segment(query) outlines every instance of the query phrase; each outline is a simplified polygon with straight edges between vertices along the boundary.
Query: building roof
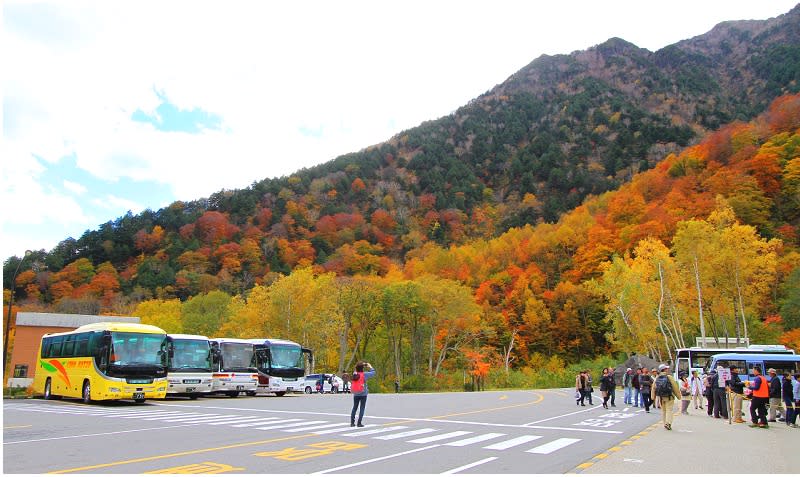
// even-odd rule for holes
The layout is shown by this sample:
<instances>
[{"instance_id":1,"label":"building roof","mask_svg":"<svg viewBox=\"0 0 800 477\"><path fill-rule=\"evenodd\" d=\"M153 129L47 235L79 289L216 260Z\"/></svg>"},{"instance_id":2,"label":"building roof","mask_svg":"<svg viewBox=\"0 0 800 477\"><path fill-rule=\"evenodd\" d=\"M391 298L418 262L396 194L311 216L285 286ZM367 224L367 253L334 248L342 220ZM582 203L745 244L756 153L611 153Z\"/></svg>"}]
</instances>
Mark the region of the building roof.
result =
<instances>
[{"instance_id":1,"label":"building roof","mask_svg":"<svg viewBox=\"0 0 800 477\"><path fill-rule=\"evenodd\" d=\"M76 328L84 325L102 322L140 323L140 317L106 316L72 314L50 313L18 312L16 316L16 326L51 327Z\"/></svg>"}]
</instances>

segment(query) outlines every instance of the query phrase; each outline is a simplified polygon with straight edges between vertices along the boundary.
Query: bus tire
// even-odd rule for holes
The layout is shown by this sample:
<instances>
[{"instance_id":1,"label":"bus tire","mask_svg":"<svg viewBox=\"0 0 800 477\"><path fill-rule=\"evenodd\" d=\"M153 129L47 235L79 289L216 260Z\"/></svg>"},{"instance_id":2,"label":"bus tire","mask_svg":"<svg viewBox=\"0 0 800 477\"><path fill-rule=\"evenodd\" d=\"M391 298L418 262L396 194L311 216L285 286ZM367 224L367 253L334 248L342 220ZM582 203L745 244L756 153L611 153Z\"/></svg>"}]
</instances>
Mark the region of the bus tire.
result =
<instances>
[{"instance_id":1,"label":"bus tire","mask_svg":"<svg viewBox=\"0 0 800 477\"><path fill-rule=\"evenodd\" d=\"M141 404L145 402L146 399L142 398L143 399L137 399L133 400L138 404Z\"/></svg>"},{"instance_id":2,"label":"bus tire","mask_svg":"<svg viewBox=\"0 0 800 477\"><path fill-rule=\"evenodd\" d=\"M44 389L44 394L43 398L46 400L54 399L53 398L51 387L51 378L47 378L46 381Z\"/></svg>"},{"instance_id":3,"label":"bus tire","mask_svg":"<svg viewBox=\"0 0 800 477\"><path fill-rule=\"evenodd\" d=\"M246 394L248 396L256 396L256 391L247 391Z\"/></svg>"},{"instance_id":4,"label":"bus tire","mask_svg":"<svg viewBox=\"0 0 800 477\"><path fill-rule=\"evenodd\" d=\"M234 398L238 397L239 393L238 391L231 391L226 393L229 397Z\"/></svg>"},{"instance_id":5,"label":"bus tire","mask_svg":"<svg viewBox=\"0 0 800 477\"><path fill-rule=\"evenodd\" d=\"M192 400L197 400L199 396L198 394L194 393L189 396L189 398Z\"/></svg>"},{"instance_id":6,"label":"bus tire","mask_svg":"<svg viewBox=\"0 0 800 477\"><path fill-rule=\"evenodd\" d=\"M89 380L85 380L83 384L82 393L82 399L85 404L89 404L92 402L91 395L91 389L90 382Z\"/></svg>"},{"instance_id":7,"label":"bus tire","mask_svg":"<svg viewBox=\"0 0 800 477\"><path fill-rule=\"evenodd\" d=\"M306 386L304 392L306 394L312 394L312 390L310 386Z\"/></svg>"},{"instance_id":8,"label":"bus tire","mask_svg":"<svg viewBox=\"0 0 800 477\"><path fill-rule=\"evenodd\" d=\"M279 392L275 392L275 395L279 397L281 397L285 395L287 393L284 391L277 391Z\"/></svg>"}]
</instances>

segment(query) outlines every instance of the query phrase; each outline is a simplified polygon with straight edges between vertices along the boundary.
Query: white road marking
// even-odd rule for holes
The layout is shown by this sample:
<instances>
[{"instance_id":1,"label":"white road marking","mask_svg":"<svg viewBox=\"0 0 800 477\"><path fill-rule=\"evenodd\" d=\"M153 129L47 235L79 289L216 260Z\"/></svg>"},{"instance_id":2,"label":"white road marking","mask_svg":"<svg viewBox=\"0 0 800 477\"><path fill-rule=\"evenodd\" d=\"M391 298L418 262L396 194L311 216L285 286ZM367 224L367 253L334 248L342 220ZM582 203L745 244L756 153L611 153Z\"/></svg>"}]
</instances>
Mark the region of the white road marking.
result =
<instances>
[{"instance_id":1,"label":"white road marking","mask_svg":"<svg viewBox=\"0 0 800 477\"><path fill-rule=\"evenodd\" d=\"M238 420L236 424L232 427L246 427L252 425L259 425L262 423L267 423L275 420L279 418L274 417L270 418L258 417L250 417L250 418ZM231 424L231 421L226 421L224 422L212 422L208 425L224 425ZM247 424L242 425L244 423L251 423ZM257 421L254 424L253 421Z\"/></svg>"},{"instance_id":2,"label":"white road marking","mask_svg":"<svg viewBox=\"0 0 800 477\"><path fill-rule=\"evenodd\" d=\"M180 424L180 425L156 427L157 428L150 428L129 430L100 433L79 435L55 437L49 438L34 439L21 441L3 441L3 446L7 445L37 442L56 440L60 440L76 438L90 437L112 435L136 432L145 431L154 431L181 427L194 426L197 424Z\"/></svg>"},{"instance_id":3,"label":"white road marking","mask_svg":"<svg viewBox=\"0 0 800 477\"><path fill-rule=\"evenodd\" d=\"M490 457L460 467L443 472L440 474L454 474L459 472L465 470L472 468L497 459L497 457Z\"/></svg>"},{"instance_id":4,"label":"white road marking","mask_svg":"<svg viewBox=\"0 0 800 477\"><path fill-rule=\"evenodd\" d=\"M403 438L412 436L417 435L429 433L438 431L437 429L431 428L422 428L399 433L395 434L380 436L375 437L375 439L386 440L390 440Z\"/></svg>"},{"instance_id":5,"label":"white road marking","mask_svg":"<svg viewBox=\"0 0 800 477\"><path fill-rule=\"evenodd\" d=\"M484 447L484 449L495 450L505 450L512 447L536 440L541 438L544 436L532 435L524 435L519 437L497 443Z\"/></svg>"},{"instance_id":6,"label":"white road marking","mask_svg":"<svg viewBox=\"0 0 800 477\"><path fill-rule=\"evenodd\" d=\"M462 436L465 435L470 434L473 432L465 431L456 431L448 433L432 436L420 438L408 441L406 442L413 443L417 443L424 444L441 440L444 440L449 438Z\"/></svg>"},{"instance_id":7,"label":"white road marking","mask_svg":"<svg viewBox=\"0 0 800 477\"><path fill-rule=\"evenodd\" d=\"M137 415L135 418L149 421L150 420L159 420L168 418L187 417L194 416L192 417L198 418L210 415L203 413L186 413L182 414L170 416L163 416L165 415L160 416L148 417L143 418ZM125 418L130 419L135 417L122 417Z\"/></svg>"},{"instance_id":8,"label":"white road marking","mask_svg":"<svg viewBox=\"0 0 800 477\"><path fill-rule=\"evenodd\" d=\"M553 452L557 450L575 443L580 441L582 439L566 438L560 438L548 443L534 448L525 452L537 454L548 454Z\"/></svg>"},{"instance_id":9,"label":"white road marking","mask_svg":"<svg viewBox=\"0 0 800 477\"><path fill-rule=\"evenodd\" d=\"M453 446L460 447L468 445L475 443L493 439L499 437L503 436L506 434L498 433L488 433L453 442L448 443L444 444L448 446Z\"/></svg>"},{"instance_id":10,"label":"white road marking","mask_svg":"<svg viewBox=\"0 0 800 477\"><path fill-rule=\"evenodd\" d=\"M303 427L292 429L288 429L284 432L296 432L313 431L321 429L327 429L333 427L341 428L343 424L339 423L332 424L328 424L317 426L313 426Z\"/></svg>"},{"instance_id":11,"label":"white road marking","mask_svg":"<svg viewBox=\"0 0 800 477\"><path fill-rule=\"evenodd\" d=\"M328 421L303 421L298 423L288 424L282 424L263 427L256 427L255 429L261 430L265 430L280 429L299 426L315 424L322 424Z\"/></svg>"},{"instance_id":12,"label":"white road marking","mask_svg":"<svg viewBox=\"0 0 800 477\"><path fill-rule=\"evenodd\" d=\"M395 430L406 429L408 426L392 426L388 427L385 427L371 430L359 431L343 434L343 436L356 436L369 435L387 432Z\"/></svg>"},{"instance_id":13,"label":"white road marking","mask_svg":"<svg viewBox=\"0 0 800 477\"><path fill-rule=\"evenodd\" d=\"M419 448L394 454L371 459L367 460L320 471L314 473L311 475L324 474L334 472L345 469L380 461L427 450L439 447L438 443L428 446Z\"/></svg>"},{"instance_id":14,"label":"white road marking","mask_svg":"<svg viewBox=\"0 0 800 477\"><path fill-rule=\"evenodd\" d=\"M337 428L313 432L313 433L318 435L331 434L335 433L344 432L352 429L351 425L346 427L342 426ZM364 426L364 428L371 428L377 426L374 424L369 424Z\"/></svg>"},{"instance_id":15,"label":"white road marking","mask_svg":"<svg viewBox=\"0 0 800 477\"><path fill-rule=\"evenodd\" d=\"M267 418L261 420L250 423L233 425L232 427L240 428L245 427L252 427L257 426L263 424L271 424L300 421L301 419L296 419L275 420L275 418Z\"/></svg>"}]
</instances>

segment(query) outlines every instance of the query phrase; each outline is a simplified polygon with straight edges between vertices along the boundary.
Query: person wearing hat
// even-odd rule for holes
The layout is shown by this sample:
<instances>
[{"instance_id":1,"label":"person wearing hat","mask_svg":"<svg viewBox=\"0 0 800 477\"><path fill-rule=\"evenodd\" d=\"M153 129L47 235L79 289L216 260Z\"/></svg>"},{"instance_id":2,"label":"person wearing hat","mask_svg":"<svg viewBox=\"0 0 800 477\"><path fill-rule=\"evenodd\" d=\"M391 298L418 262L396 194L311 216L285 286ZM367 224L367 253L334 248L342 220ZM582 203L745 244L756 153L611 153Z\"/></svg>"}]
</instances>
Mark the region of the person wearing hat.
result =
<instances>
[{"instance_id":1,"label":"person wearing hat","mask_svg":"<svg viewBox=\"0 0 800 477\"><path fill-rule=\"evenodd\" d=\"M776 370L773 368L768 368L769 396L769 415L768 422L776 422L776 417L780 417L782 413L781 410L782 405L781 398L781 380L777 376Z\"/></svg>"},{"instance_id":2,"label":"person wearing hat","mask_svg":"<svg viewBox=\"0 0 800 477\"><path fill-rule=\"evenodd\" d=\"M726 382L726 384L729 388L732 394L733 422L738 423L744 423L745 421L741 418L742 414L741 410L743 401L744 387L739 375L737 366L730 365L731 379Z\"/></svg>"},{"instance_id":3,"label":"person wearing hat","mask_svg":"<svg viewBox=\"0 0 800 477\"><path fill-rule=\"evenodd\" d=\"M625 374L623 378L624 398L624 403L632 406L633 388L633 380L634 374L632 368L628 367Z\"/></svg>"},{"instance_id":4,"label":"person wearing hat","mask_svg":"<svg viewBox=\"0 0 800 477\"><path fill-rule=\"evenodd\" d=\"M658 375L651 388L651 397L654 401L659 396L661 403L661 412L663 425L666 430L671 430L672 423L674 416L674 402L681 399L679 385L669 373L670 365L662 364L658 366Z\"/></svg>"}]
</instances>

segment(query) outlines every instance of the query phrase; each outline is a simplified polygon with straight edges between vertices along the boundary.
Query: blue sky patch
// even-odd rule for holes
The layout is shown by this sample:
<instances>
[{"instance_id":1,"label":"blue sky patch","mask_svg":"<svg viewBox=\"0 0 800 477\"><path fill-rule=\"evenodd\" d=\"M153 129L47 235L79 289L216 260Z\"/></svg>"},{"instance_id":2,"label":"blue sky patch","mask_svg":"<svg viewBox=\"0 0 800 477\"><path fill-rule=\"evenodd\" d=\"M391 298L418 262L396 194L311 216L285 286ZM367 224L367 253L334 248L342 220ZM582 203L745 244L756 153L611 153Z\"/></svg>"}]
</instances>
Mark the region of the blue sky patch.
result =
<instances>
[{"instance_id":1,"label":"blue sky patch","mask_svg":"<svg viewBox=\"0 0 800 477\"><path fill-rule=\"evenodd\" d=\"M193 134L200 133L205 130L217 130L221 129L221 116L196 108L189 110L184 110L180 109L170 102L165 94L154 89L155 93L161 101L153 114L146 113L139 108L131 115L131 119L134 121L152 124L157 130L168 132L185 132Z\"/></svg>"}]
</instances>

